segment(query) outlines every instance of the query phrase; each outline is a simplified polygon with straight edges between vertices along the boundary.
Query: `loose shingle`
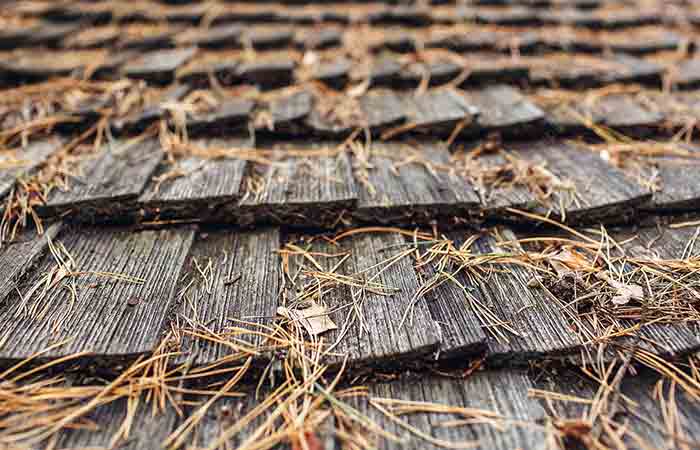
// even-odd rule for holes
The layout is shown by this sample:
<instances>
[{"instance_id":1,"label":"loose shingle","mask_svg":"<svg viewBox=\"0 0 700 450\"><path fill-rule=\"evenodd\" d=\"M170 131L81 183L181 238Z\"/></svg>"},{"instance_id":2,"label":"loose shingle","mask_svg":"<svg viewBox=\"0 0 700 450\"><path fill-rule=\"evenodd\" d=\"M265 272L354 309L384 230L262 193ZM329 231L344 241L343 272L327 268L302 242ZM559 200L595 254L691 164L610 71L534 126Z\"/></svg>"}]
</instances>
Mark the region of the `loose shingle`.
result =
<instances>
[{"instance_id":1,"label":"loose shingle","mask_svg":"<svg viewBox=\"0 0 700 450\"><path fill-rule=\"evenodd\" d=\"M56 357L81 352L86 352L108 358L121 358L152 351L158 345L167 312L175 296L175 285L194 235L193 230L173 229L158 231L113 230L83 227L78 229L64 229L58 239L54 241L60 256L46 253L21 289L22 295L12 293L5 301L0 313L2 328L0 358L7 360L23 359L65 339L65 344L46 353L44 357ZM74 262L74 266L60 268L58 258ZM52 276L53 285L45 286L47 276ZM136 306L130 306L130 299L138 299Z\"/></svg>"},{"instance_id":2,"label":"loose shingle","mask_svg":"<svg viewBox=\"0 0 700 450\"><path fill-rule=\"evenodd\" d=\"M163 157L163 152L158 141L154 139L147 139L122 143L108 144L96 156L84 160L80 166L79 172L81 176L73 180L66 191L54 191L46 203L45 212L49 214L68 213L82 220L98 220L106 218L121 220L125 218L119 214L131 203L135 201L143 191L148 181Z\"/></svg>"},{"instance_id":3,"label":"loose shingle","mask_svg":"<svg viewBox=\"0 0 700 450\"><path fill-rule=\"evenodd\" d=\"M290 225L305 226L334 227L357 203L357 194L349 160L345 153L334 153L333 148L322 145L310 146L309 151L315 153L307 157L303 156L304 150L298 150L293 154L289 154L282 147L266 157L271 163L258 164L251 168L250 174L244 181L246 190L237 215L237 220L244 225L268 222Z\"/></svg>"},{"instance_id":4,"label":"loose shingle","mask_svg":"<svg viewBox=\"0 0 700 450\"><path fill-rule=\"evenodd\" d=\"M182 292L178 315L188 320L177 321L192 329L193 324L200 324L205 328L192 330L201 333L207 330L225 341L230 340L231 346L209 340L185 337L182 350L195 366L211 364L235 352L235 347L241 344L255 350L265 342L264 334L269 334L265 326L270 327L278 305L282 275L278 253L280 239L278 229L263 229L252 231L206 230L198 236L192 247L187 274L183 281L187 286Z\"/></svg>"}]
</instances>

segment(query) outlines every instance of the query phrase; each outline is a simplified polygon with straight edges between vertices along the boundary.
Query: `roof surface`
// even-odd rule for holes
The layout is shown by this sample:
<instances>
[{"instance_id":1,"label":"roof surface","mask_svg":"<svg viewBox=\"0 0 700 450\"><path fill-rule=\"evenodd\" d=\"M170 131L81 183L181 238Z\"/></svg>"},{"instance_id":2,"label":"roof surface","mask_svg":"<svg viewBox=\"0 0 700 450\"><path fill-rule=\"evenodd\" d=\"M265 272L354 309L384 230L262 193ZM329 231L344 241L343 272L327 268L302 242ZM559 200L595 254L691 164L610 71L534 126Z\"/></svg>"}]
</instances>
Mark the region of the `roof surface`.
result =
<instances>
[{"instance_id":1,"label":"roof surface","mask_svg":"<svg viewBox=\"0 0 700 450\"><path fill-rule=\"evenodd\" d=\"M699 7L685 1L553 0L278 2L4 0L0 10L0 449L132 448L137 449L372 449L479 448L486 449L700 449L700 308L700 188L695 130L700 114Z\"/></svg>"}]
</instances>

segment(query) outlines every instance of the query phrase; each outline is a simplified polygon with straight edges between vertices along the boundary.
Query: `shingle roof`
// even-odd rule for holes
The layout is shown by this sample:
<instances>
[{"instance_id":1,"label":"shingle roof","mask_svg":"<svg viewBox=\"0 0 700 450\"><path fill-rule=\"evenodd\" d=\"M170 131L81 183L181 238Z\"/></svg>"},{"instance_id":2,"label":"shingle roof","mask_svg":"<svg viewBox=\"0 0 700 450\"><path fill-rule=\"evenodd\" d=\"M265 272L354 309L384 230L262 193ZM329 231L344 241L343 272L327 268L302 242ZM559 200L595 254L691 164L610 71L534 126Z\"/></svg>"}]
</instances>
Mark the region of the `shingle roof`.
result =
<instances>
[{"instance_id":1,"label":"shingle roof","mask_svg":"<svg viewBox=\"0 0 700 450\"><path fill-rule=\"evenodd\" d=\"M292 448L495 448L695 448L700 447L698 349L699 188L697 183L700 64L695 56L700 14L691 2L600 0L292 1L262 2L7 0L0 17L0 448Z\"/></svg>"}]
</instances>

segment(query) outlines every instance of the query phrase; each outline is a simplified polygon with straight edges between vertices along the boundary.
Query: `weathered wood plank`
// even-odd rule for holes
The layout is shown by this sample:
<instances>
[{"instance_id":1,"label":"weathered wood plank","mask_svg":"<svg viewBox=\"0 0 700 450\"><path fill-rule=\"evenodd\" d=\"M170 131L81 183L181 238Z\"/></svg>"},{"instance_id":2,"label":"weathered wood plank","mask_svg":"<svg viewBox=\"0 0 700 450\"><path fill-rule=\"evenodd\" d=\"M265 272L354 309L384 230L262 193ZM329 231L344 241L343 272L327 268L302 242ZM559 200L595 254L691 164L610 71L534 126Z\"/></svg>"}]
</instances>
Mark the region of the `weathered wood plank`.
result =
<instances>
[{"instance_id":1,"label":"weathered wood plank","mask_svg":"<svg viewBox=\"0 0 700 450\"><path fill-rule=\"evenodd\" d=\"M661 77L664 70L661 65L628 55L617 55L613 57L600 57L585 55L557 54L534 58L527 58L526 62L531 68L530 80L533 85L548 85L555 88L561 87L569 89L589 87L596 87L614 83L640 83L656 85L661 85Z\"/></svg>"},{"instance_id":2,"label":"weathered wood plank","mask_svg":"<svg viewBox=\"0 0 700 450\"><path fill-rule=\"evenodd\" d=\"M204 113L188 115L186 124L189 134L193 136L201 136L212 137L216 135L227 135L240 134L242 130L247 130L249 121L255 106L254 102L244 99L234 99L225 101L218 105L212 110Z\"/></svg>"},{"instance_id":3,"label":"weathered wood plank","mask_svg":"<svg viewBox=\"0 0 700 450\"><path fill-rule=\"evenodd\" d=\"M532 210L571 223L591 223L597 221L623 221L634 213L635 209L649 200L652 194L627 177L619 170L608 164L592 151L574 145L560 142L540 141L533 143L507 146L507 152L486 153L474 158L476 176L475 183L480 193L484 207L484 214L489 217L505 217L509 215L502 208L512 207ZM533 185L531 177L539 177L539 182Z\"/></svg>"},{"instance_id":4,"label":"weathered wood plank","mask_svg":"<svg viewBox=\"0 0 700 450\"><path fill-rule=\"evenodd\" d=\"M113 119L111 123L118 135L133 136L142 134L164 116L165 112L161 105L171 102L177 102L185 97L192 88L186 84L174 84L162 90L155 98L146 102L142 107L138 107L126 113L124 116Z\"/></svg>"},{"instance_id":5,"label":"weathered wood plank","mask_svg":"<svg viewBox=\"0 0 700 450\"><path fill-rule=\"evenodd\" d=\"M271 115L275 133L282 133L299 134L305 131L304 121L312 111L313 107L313 95L306 91L301 91L272 101L268 108Z\"/></svg>"},{"instance_id":6,"label":"weathered wood plank","mask_svg":"<svg viewBox=\"0 0 700 450\"><path fill-rule=\"evenodd\" d=\"M625 398L617 401L612 405L620 415L625 414L625 428L630 431L618 437L624 444L634 448L645 446L652 448L696 448L700 443L697 402L688 395L686 391L679 386L670 389L671 380L666 379L659 391L657 383L662 380L658 375L647 370L643 370L635 373L629 372L621 381L618 392ZM557 421L576 420L588 416L592 408L590 403L603 388L598 383L575 372L557 370L554 374L540 373L533 377L538 388L553 393L539 400L550 418ZM674 433L670 435L666 424L673 420ZM672 408L673 419L665 414L670 413L668 408ZM589 400L583 403L578 399Z\"/></svg>"},{"instance_id":7,"label":"weathered wood plank","mask_svg":"<svg viewBox=\"0 0 700 450\"><path fill-rule=\"evenodd\" d=\"M145 54L138 58L127 63L122 69L124 74L131 78L142 79L155 84L169 84L174 80L175 74L178 68L183 65L196 54L196 49L192 48L174 49L162 50Z\"/></svg>"},{"instance_id":8,"label":"weathered wood plank","mask_svg":"<svg viewBox=\"0 0 700 450\"><path fill-rule=\"evenodd\" d=\"M419 378L407 376L399 380L384 384L370 384L368 396L350 401L361 413L377 423L382 430L404 438L406 442L399 443L379 438L375 448L384 450L403 449L437 449L445 446L428 442L407 431L370 404L370 400L377 401L384 409L390 405L381 404L381 399L392 399L461 408L473 408L497 413L503 417L528 423L539 419L546 413L535 399L528 398L528 390L533 386L524 372L513 370L475 372L464 380L424 376ZM420 412L398 415L401 420L424 433L456 447L465 447L467 442L476 443L476 448L489 449L535 449L543 447L544 434L535 427L506 424L502 430L487 424L467 424L457 427L440 426L450 420L464 420L464 415L441 412Z\"/></svg>"},{"instance_id":9,"label":"weathered wood plank","mask_svg":"<svg viewBox=\"0 0 700 450\"><path fill-rule=\"evenodd\" d=\"M30 174L56 151L60 148L61 141L56 138L45 140L30 143L26 148L3 152L0 156L0 189L0 199L10 192L15 184L16 180L24 177Z\"/></svg>"},{"instance_id":10,"label":"weathered wood plank","mask_svg":"<svg viewBox=\"0 0 700 450\"><path fill-rule=\"evenodd\" d=\"M269 61L261 60L249 62L243 62L236 67L236 75L242 80L250 84L266 89L278 88L292 84L294 77L294 70L296 66L296 62L292 59L279 57Z\"/></svg>"},{"instance_id":11,"label":"weathered wood plank","mask_svg":"<svg viewBox=\"0 0 700 450\"><path fill-rule=\"evenodd\" d=\"M445 225L459 223L473 213L478 204L478 197L468 181L448 170L449 154L445 147L440 144L419 143L415 145L386 143L374 143L370 149L356 152L354 156L355 176L358 181L359 195L358 209L352 215L360 221L388 224L423 224L442 218Z\"/></svg>"},{"instance_id":12,"label":"weathered wood plank","mask_svg":"<svg viewBox=\"0 0 700 450\"><path fill-rule=\"evenodd\" d=\"M485 354L488 348L487 342L488 336L470 302L470 293L461 290L452 285L450 280L439 276L438 272L434 267L427 265L420 268L417 272L421 286L429 284L433 287L426 293L424 297L432 318L439 327L441 343L437 358L448 360Z\"/></svg>"},{"instance_id":13,"label":"weathered wood plank","mask_svg":"<svg viewBox=\"0 0 700 450\"><path fill-rule=\"evenodd\" d=\"M53 251L42 258L29 279L20 288L21 295L13 293L5 301L0 313L2 328L0 358L4 360L16 360L25 358L58 342L66 341L43 356L50 358L82 352L118 359L152 351L159 343L167 312L174 299L176 283L194 235L190 229L173 229L158 231L107 230L96 228L64 228ZM45 286L48 279L52 284Z\"/></svg>"},{"instance_id":14,"label":"weathered wood plank","mask_svg":"<svg viewBox=\"0 0 700 450\"><path fill-rule=\"evenodd\" d=\"M198 221L231 221L235 218L229 216L235 208L236 202L242 195L241 188L247 161L232 154L230 157L207 157L205 153L201 156L192 155L173 161L163 161L153 175L149 177L148 183L139 199L139 207L142 216L150 220L192 219ZM232 139L214 139L210 140L192 141L191 145L205 152L230 149L233 153L236 148L247 147L242 140Z\"/></svg>"},{"instance_id":15,"label":"weathered wood plank","mask_svg":"<svg viewBox=\"0 0 700 450\"><path fill-rule=\"evenodd\" d=\"M225 25L216 26L204 29L189 29L175 37L176 43L184 46L195 45L201 48L211 49L234 48L242 48L241 37L244 29L241 25L235 24Z\"/></svg>"},{"instance_id":16,"label":"weathered wood plank","mask_svg":"<svg viewBox=\"0 0 700 450\"><path fill-rule=\"evenodd\" d=\"M67 429L61 432L57 441L57 448L68 450L72 449L103 448L117 447L125 450L159 450L163 448L162 444L174 429L178 419L176 412L169 408L159 412L154 417L152 404L142 397L138 401L134 415L131 416L126 398L98 407L84 418L94 423L98 429L90 429L90 427ZM129 424L128 430L128 437L122 436L117 438L118 434L124 430L120 429L127 420Z\"/></svg>"},{"instance_id":17,"label":"weathered wood plank","mask_svg":"<svg viewBox=\"0 0 700 450\"><path fill-rule=\"evenodd\" d=\"M696 58L684 60L677 64L673 64L669 69L668 78L671 85L680 89L693 89L700 86L700 59Z\"/></svg>"},{"instance_id":18,"label":"weathered wood plank","mask_svg":"<svg viewBox=\"0 0 700 450\"><path fill-rule=\"evenodd\" d=\"M308 117L306 123L316 135L338 138L348 135L354 130L360 128L368 129L371 133L376 134L405 122L406 116L401 100L397 94L388 90L375 90L357 99L346 97L340 97L329 100L317 98L314 109ZM328 104L329 101L334 103Z\"/></svg>"},{"instance_id":19,"label":"weathered wood plank","mask_svg":"<svg viewBox=\"0 0 700 450\"><path fill-rule=\"evenodd\" d=\"M356 205L357 193L349 159L345 152L337 153L330 147L320 144L311 144L310 149L315 153L306 157L301 149L290 155L281 145L267 157L271 163L253 165L244 182L244 192L237 214L237 220L244 225L269 222L287 225L327 227L333 227L343 220L344 215Z\"/></svg>"},{"instance_id":20,"label":"weathered wood plank","mask_svg":"<svg viewBox=\"0 0 700 450\"><path fill-rule=\"evenodd\" d=\"M678 155L671 154L645 158L639 156L640 169L641 173L635 174L655 185L652 201L643 207L645 210L656 211L681 211L696 210L700 204L700 185L696 182L698 171L700 167L700 149L694 145L677 144Z\"/></svg>"},{"instance_id":21,"label":"weathered wood plank","mask_svg":"<svg viewBox=\"0 0 700 450\"><path fill-rule=\"evenodd\" d=\"M321 335L328 346L328 363L340 364L344 355L348 356L348 364L359 366L369 365L385 367L406 365L421 366L418 358L425 357L437 349L439 341L439 330L431 318L424 300L413 296L418 290L418 280L408 257L399 255L405 251L403 239L396 234L362 234L342 239L334 244L318 237L309 244L309 240L292 242L311 251L320 267L311 263L300 254L292 254L287 275L286 306L291 307L311 300L328 308L330 317L338 327ZM334 269L335 274L358 281L326 284L317 294L318 285L325 277L317 277L314 273L329 273Z\"/></svg>"},{"instance_id":22,"label":"weathered wood plank","mask_svg":"<svg viewBox=\"0 0 700 450\"><path fill-rule=\"evenodd\" d=\"M463 91L468 102L476 107L479 112L477 123L487 131L498 131L508 134L521 132L530 129L537 129L542 125L544 118L544 113L517 90L511 87L503 85L499 85L477 90Z\"/></svg>"},{"instance_id":23,"label":"weathered wood plank","mask_svg":"<svg viewBox=\"0 0 700 450\"><path fill-rule=\"evenodd\" d=\"M38 234L35 230L25 230L18 235L12 242L5 242L0 244L0 290L0 306L3 306L3 300L7 298L10 294L14 293L27 273L33 267L36 262L47 250L48 238L54 239L61 229L61 223L49 226L43 235Z\"/></svg>"},{"instance_id":24,"label":"weathered wood plank","mask_svg":"<svg viewBox=\"0 0 700 450\"><path fill-rule=\"evenodd\" d=\"M234 353L241 347L258 352L266 339L260 333L271 334L264 327L271 325L279 303L282 278L280 259L277 251L280 245L279 231L275 228L250 231L230 230L206 230L199 234L193 245L182 284L187 287L181 290L180 303L175 321L185 328L230 342L230 346L185 334L180 348L192 365L208 365ZM241 330L249 330L254 333L247 333Z\"/></svg>"},{"instance_id":25,"label":"weathered wood plank","mask_svg":"<svg viewBox=\"0 0 700 450\"><path fill-rule=\"evenodd\" d=\"M661 112L652 110L644 103L632 95L618 94L596 96L592 95L588 96L582 95L577 98L558 102L545 100L537 102L540 107L546 111L547 123L560 133L566 134L583 133L590 129L591 125L605 126L631 134L638 134L655 130L662 126L665 118Z\"/></svg>"},{"instance_id":26,"label":"weathered wood plank","mask_svg":"<svg viewBox=\"0 0 700 450\"><path fill-rule=\"evenodd\" d=\"M461 291L459 285L447 282L448 287L457 291L454 295L468 303L469 313L477 318L489 337L487 357L495 363L510 362L522 364L532 358L571 355L583 342L571 329L569 311L563 307L563 303L551 298L542 290L528 286L528 282L537 276L531 269L515 264L498 264L496 259L495 267L480 274L462 271L454 277L467 291ZM507 229L490 230L494 234L482 234L465 251L474 253L474 257L513 253L510 249L499 245L499 240L510 241L515 239L515 235ZM454 243L455 248L459 249L471 236L462 232L454 232L447 235ZM451 328L457 328L463 324L447 322ZM468 342L459 340L457 345L463 345ZM454 314L454 318L460 320L461 314Z\"/></svg>"},{"instance_id":27,"label":"weathered wood plank","mask_svg":"<svg viewBox=\"0 0 700 450\"><path fill-rule=\"evenodd\" d=\"M477 118L478 112L477 108L466 101L464 97L450 89L433 89L420 96L407 95L402 99L408 117L407 122L416 126L411 131L433 135L448 135L453 132L456 125L460 124L465 127L470 127Z\"/></svg>"},{"instance_id":28,"label":"weathered wood plank","mask_svg":"<svg viewBox=\"0 0 700 450\"><path fill-rule=\"evenodd\" d=\"M148 181L163 157L163 152L158 141L154 139L147 139L106 145L99 154L83 161L79 169L80 177L72 181L72 185L65 191L56 191L49 197L46 206L42 208L41 213L50 215L67 214L82 220L94 220L107 217L113 220L124 218L113 214L125 211L126 207L136 200L143 191Z\"/></svg>"}]
</instances>

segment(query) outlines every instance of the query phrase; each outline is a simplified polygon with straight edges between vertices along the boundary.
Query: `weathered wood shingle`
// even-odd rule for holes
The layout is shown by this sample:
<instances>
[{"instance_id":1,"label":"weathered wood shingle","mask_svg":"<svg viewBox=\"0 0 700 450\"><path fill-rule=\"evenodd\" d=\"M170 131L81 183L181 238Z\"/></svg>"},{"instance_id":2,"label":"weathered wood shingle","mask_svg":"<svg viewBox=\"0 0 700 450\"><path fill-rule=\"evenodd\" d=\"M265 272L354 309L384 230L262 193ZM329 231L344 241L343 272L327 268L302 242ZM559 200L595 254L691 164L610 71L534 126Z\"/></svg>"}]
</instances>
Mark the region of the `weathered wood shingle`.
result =
<instances>
[{"instance_id":1,"label":"weathered wood shingle","mask_svg":"<svg viewBox=\"0 0 700 450\"><path fill-rule=\"evenodd\" d=\"M371 148L356 152L354 156L355 176L358 181L359 196L358 209L352 214L361 221L389 224L424 223L440 217L445 219L444 225L457 223L474 213L478 204L478 198L471 184L465 179L449 171L449 154L444 145L421 142L413 145L398 143L374 143Z\"/></svg>"},{"instance_id":2,"label":"weathered wood shingle","mask_svg":"<svg viewBox=\"0 0 700 450\"><path fill-rule=\"evenodd\" d=\"M447 405L459 408L473 408L496 413L503 417L517 421L529 422L540 419L545 413L536 400L528 397L528 390L533 386L525 373L513 370L476 372L463 380L426 376L415 378L408 377L394 382L369 385L369 395L352 401L352 405L380 426L382 430L404 438L404 442L399 443L384 439L379 440L377 448L389 450L398 449L431 449L444 448L444 444L428 442L409 432L370 403L374 400L382 408L389 409L391 404L384 404L381 399L416 402L425 406ZM450 420L464 420L464 416L457 413L421 411L398 416L401 421L422 432L454 447L474 446L478 448L509 449L543 449L543 433L536 427L522 427L507 423L502 430L487 424L467 424L457 427L440 426Z\"/></svg>"},{"instance_id":3,"label":"weathered wood shingle","mask_svg":"<svg viewBox=\"0 0 700 450\"><path fill-rule=\"evenodd\" d=\"M419 286L409 258L395 256L404 251L404 242L399 236L391 234L362 234L343 239L334 244L321 238L317 239L310 245L300 242L295 242L317 255L318 268L299 254L291 258L288 288L286 292L288 306L294 306L300 295L316 288L313 271L329 272L335 268L334 274L359 281L324 289L313 301L327 306L330 317L339 328L322 335L328 346L330 362L339 363L346 354L350 365L376 365L381 366L420 365L417 358L425 357L436 350L439 342L438 330L422 298L413 298Z\"/></svg>"},{"instance_id":4,"label":"weathered wood shingle","mask_svg":"<svg viewBox=\"0 0 700 450\"><path fill-rule=\"evenodd\" d=\"M161 161L164 154L158 141L154 139L147 139L106 144L97 155L90 155L81 162L78 170L79 176L71 180L69 187L64 191L57 190L49 197L44 210L47 215L69 214L83 220L102 220L106 218L119 221L126 219L123 215L143 191L147 183Z\"/></svg>"},{"instance_id":5,"label":"weathered wood shingle","mask_svg":"<svg viewBox=\"0 0 700 450\"><path fill-rule=\"evenodd\" d=\"M181 349L193 365L205 365L213 363L235 352L241 347L247 352L256 352L265 341L263 334L271 334L270 329L279 302L282 273L278 253L280 238L278 229L262 229L253 231L227 230L206 230L199 234L193 246L182 284L186 286L183 290L175 322L195 333L209 335L211 339L193 337L185 333ZM230 341L230 345L214 342L219 339ZM243 329L252 331L246 333Z\"/></svg>"},{"instance_id":6,"label":"weathered wood shingle","mask_svg":"<svg viewBox=\"0 0 700 450\"><path fill-rule=\"evenodd\" d=\"M343 152L337 152L331 147L312 144L308 150L310 155L305 157L303 149L288 153L282 146L263 157L270 160L253 166L244 180L244 193L237 214L238 222L245 225L268 222L288 225L328 227L333 227L342 221L344 215L353 208L357 200L357 193L348 156Z\"/></svg>"},{"instance_id":7,"label":"weathered wood shingle","mask_svg":"<svg viewBox=\"0 0 700 450\"><path fill-rule=\"evenodd\" d=\"M241 195L241 186L247 163L246 159L236 157L235 149L247 147L243 141L232 139L209 139L211 140L191 141L191 145L199 149L204 153L200 156L193 155L171 162L163 162L158 169L151 177L143 193L140 197L138 207L142 216L151 220L188 219L200 221L214 220L231 222L235 220L230 215ZM227 152L227 148L231 156L217 155L217 151ZM206 156L207 149L212 152L212 156Z\"/></svg>"},{"instance_id":8,"label":"weathered wood shingle","mask_svg":"<svg viewBox=\"0 0 700 450\"><path fill-rule=\"evenodd\" d=\"M176 283L195 232L188 229L173 229L157 231L110 230L84 227L77 229L65 229L54 242L54 252L45 255L17 293L12 293L6 298L0 311L0 321L3 325L0 350L0 358L4 360L16 360L25 358L58 342L65 341L64 345L55 348L43 356L54 357L84 352L108 358L126 357L152 351L159 343L167 312L174 299ZM100 357L89 363L100 361Z\"/></svg>"}]
</instances>

